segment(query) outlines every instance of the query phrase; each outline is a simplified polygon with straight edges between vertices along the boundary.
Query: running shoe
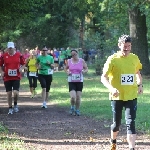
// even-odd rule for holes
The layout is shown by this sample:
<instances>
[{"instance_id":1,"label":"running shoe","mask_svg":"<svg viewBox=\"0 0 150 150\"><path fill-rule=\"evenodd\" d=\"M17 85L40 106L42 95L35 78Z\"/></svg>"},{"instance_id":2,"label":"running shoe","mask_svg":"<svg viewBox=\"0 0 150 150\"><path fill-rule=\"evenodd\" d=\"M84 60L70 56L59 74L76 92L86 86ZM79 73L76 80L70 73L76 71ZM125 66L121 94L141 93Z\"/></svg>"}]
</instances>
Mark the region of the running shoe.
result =
<instances>
[{"instance_id":1,"label":"running shoe","mask_svg":"<svg viewBox=\"0 0 150 150\"><path fill-rule=\"evenodd\" d=\"M31 94L30 98L34 98L34 94Z\"/></svg>"},{"instance_id":2,"label":"running shoe","mask_svg":"<svg viewBox=\"0 0 150 150\"><path fill-rule=\"evenodd\" d=\"M37 93L34 89L33 94L33 98L37 97Z\"/></svg>"},{"instance_id":3,"label":"running shoe","mask_svg":"<svg viewBox=\"0 0 150 150\"><path fill-rule=\"evenodd\" d=\"M116 150L116 145L117 144L113 143L112 142L110 150Z\"/></svg>"},{"instance_id":4,"label":"running shoe","mask_svg":"<svg viewBox=\"0 0 150 150\"><path fill-rule=\"evenodd\" d=\"M14 112L16 112L16 114L19 110L17 105L15 105L14 108Z\"/></svg>"},{"instance_id":5,"label":"running shoe","mask_svg":"<svg viewBox=\"0 0 150 150\"><path fill-rule=\"evenodd\" d=\"M73 107L72 106L69 112L70 116L71 115L75 114L75 108Z\"/></svg>"},{"instance_id":6,"label":"running shoe","mask_svg":"<svg viewBox=\"0 0 150 150\"><path fill-rule=\"evenodd\" d=\"M33 91L34 95L38 95L37 94L36 90Z\"/></svg>"},{"instance_id":7,"label":"running shoe","mask_svg":"<svg viewBox=\"0 0 150 150\"><path fill-rule=\"evenodd\" d=\"M75 115L80 116L80 110L76 110L75 113Z\"/></svg>"},{"instance_id":8,"label":"running shoe","mask_svg":"<svg viewBox=\"0 0 150 150\"><path fill-rule=\"evenodd\" d=\"M8 114L13 114L13 109L11 108L9 108L9 110Z\"/></svg>"},{"instance_id":9,"label":"running shoe","mask_svg":"<svg viewBox=\"0 0 150 150\"><path fill-rule=\"evenodd\" d=\"M44 108L47 108L46 102L43 102L42 106L40 107Z\"/></svg>"},{"instance_id":10,"label":"running shoe","mask_svg":"<svg viewBox=\"0 0 150 150\"><path fill-rule=\"evenodd\" d=\"M24 73L24 77L27 77L27 73L25 71Z\"/></svg>"}]
</instances>

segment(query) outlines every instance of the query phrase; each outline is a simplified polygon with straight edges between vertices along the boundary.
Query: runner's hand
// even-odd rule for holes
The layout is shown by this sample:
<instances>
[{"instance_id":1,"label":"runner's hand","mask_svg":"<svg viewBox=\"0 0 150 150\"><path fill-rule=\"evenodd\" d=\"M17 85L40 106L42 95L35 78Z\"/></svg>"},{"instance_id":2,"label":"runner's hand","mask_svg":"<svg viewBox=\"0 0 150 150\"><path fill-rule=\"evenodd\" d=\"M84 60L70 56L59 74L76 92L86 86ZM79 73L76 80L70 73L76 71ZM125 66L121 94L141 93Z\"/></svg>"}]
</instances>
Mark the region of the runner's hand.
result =
<instances>
[{"instance_id":1,"label":"runner's hand","mask_svg":"<svg viewBox=\"0 0 150 150\"><path fill-rule=\"evenodd\" d=\"M112 96L117 97L119 96L119 92L116 88L112 88L111 90Z\"/></svg>"},{"instance_id":2,"label":"runner's hand","mask_svg":"<svg viewBox=\"0 0 150 150\"><path fill-rule=\"evenodd\" d=\"M50 63L47 59L47 64L50 65Z\"/></svg>"},{"instance_id":3,"label":"runner's hand","mask_svg":"<svg viewBox=\"0 0 150 150\"><path fill-rule=\"evenodd\" d=\"M39 64L37 68L40 69L41 69L41 65Z\"/></svg>"},{"instance_id":4,"label":"runner's hand","mask_svg":"<svg viewBox=\"0 0 150 150\"><path fill-rule=\"evenodd\" d=\"M26 72L28 69L27 67L24 68Z\"/></svg>"},{"instance_id":5,"label":"runner's hand","mask_svg":"<svg viewBox=\"0 0 150 150\"><path fill-rule=\"evenodd\" d=\"M68 70L67 72L66 72L68 76L71 74Z\"/></svg>"},{"instance_id":6,"label":"runner's hand","mask_svg":"<svg viewBox=\"0 0 150 150\"><path fill-rule=\"evenodd\" d=\"M21 73L22 72L22 68L19 68L19 72Z\"/></svg>"},{"instance_id":7,"label":"runner's hand","mask_svg":"<svg viewBox=\"0 0 150 150\"><path fill-rule=\"evenodd\" d=\"M86 70L82 70L83 75L85 72L86 74Z\"/></svg>"},{"instance_id":8,"label":"runner's hand","mask_svg":"<svg viewBox=\"0 0 150 150\"><path fill-rule=\"evenodd\" d=\"M1 77L4 77L4 72L2 70L1 75Z\"/></svg>"},{"instance_id":9,"label":"runner's hand","mask_svg":"<svg viewBox=\"0 0 150 150\"><path fill-rule=\"evenodd\" d=\"M139 85L141 86L138 86L138 94L142 94L143 92L143 85Z\"/></svg>"}]
</instances>

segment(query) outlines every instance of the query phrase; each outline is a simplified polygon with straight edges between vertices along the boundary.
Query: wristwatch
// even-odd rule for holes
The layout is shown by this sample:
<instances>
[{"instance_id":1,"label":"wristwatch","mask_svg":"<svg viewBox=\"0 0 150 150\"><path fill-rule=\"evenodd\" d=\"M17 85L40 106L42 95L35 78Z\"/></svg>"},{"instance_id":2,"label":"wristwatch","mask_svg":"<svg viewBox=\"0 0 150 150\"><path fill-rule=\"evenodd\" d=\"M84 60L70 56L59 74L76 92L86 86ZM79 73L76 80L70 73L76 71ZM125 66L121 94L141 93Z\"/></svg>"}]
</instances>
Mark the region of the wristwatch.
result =
<instances>
[{"instance_id":1,"label":"wristwatch","mask_svg":"<svg viewBox=\"0 0 150 150\"><path fill-rule=\"evenodd\" d=\"M143 88L143 86L144 85L140 84L136 86L138 86L138 87L142 86Z\"/></svg>"}]
</instances>

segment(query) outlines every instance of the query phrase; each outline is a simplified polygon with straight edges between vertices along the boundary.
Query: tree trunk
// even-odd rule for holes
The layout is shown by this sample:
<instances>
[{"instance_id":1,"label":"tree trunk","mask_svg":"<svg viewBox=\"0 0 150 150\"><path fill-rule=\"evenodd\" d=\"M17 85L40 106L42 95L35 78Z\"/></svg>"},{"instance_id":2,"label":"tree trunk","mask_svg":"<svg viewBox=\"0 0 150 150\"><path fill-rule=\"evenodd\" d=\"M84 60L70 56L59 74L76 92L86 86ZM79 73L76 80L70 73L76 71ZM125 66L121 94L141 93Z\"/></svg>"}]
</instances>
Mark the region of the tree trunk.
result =
<instances>
[{"instance_id":1,"label":"tree trunk","mask_svg":"<svg viewBox=\"0 0 150 150\"><path fill-rule=\"evenodd\" d=\"M147 34L146 17L145 15L141 13L140 9L137 7L136 7L131 10L129 10L129 23L130 31L130 35L132 39L132 52L138 55L139 58L143 66L143 68L141 72L145 75L149 75L150 73L150 67L149 58L148 49Z\"/></svg>"},{"instance_id":2,"label":"tree trunk","mask_svg":"<svg viewBox=\"0 0 150 150\"><path fill-rule=\"evenodd\" d=\"M84 27L85 21L86 20L82 19L80 24L79 31L79 47L83 49L85 48L84 43Z\"/></svg>"}]
</instances>

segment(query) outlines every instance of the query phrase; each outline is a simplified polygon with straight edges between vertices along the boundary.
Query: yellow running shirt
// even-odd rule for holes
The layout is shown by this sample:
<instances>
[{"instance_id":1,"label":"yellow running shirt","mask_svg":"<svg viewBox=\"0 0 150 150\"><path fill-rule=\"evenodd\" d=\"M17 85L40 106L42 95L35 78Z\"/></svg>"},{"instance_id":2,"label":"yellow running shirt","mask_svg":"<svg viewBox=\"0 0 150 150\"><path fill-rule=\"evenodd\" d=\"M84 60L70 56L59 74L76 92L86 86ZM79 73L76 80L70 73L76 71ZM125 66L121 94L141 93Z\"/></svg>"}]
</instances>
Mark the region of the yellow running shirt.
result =
<instances>
[{"instance_id":1,"label":"yellow running shirt","mask_svg":"<svg viewBox=\"0 0 150 150\"><path fill-rule=\"evenodd\" d=\"M142 70L142 64L141 64L139 59L138 56L132 53L125 57L124 56L120 56L120 53L118 52L114 54L110 56L109 56L105 64L104 63L103 73L108 75L109 79L109 81L113 87L119 90L119 96L114 98L110 92L110 100L124 100L122 101L132 100L136 98L137 98L137 87L136 78L136 74L141 68Z\"/></svg>"},{"instance_id":2,"label":"yellow running shirt","mask_svg":"<svg viewBox=\"0 0 150 150\"><path fill-rule=\"evenodd\" d=\"M37 72L36 62L36 58L30 58L28 63L28 67L30 68L28 68L29 72Z\"/></svg>"}]
</instances>

